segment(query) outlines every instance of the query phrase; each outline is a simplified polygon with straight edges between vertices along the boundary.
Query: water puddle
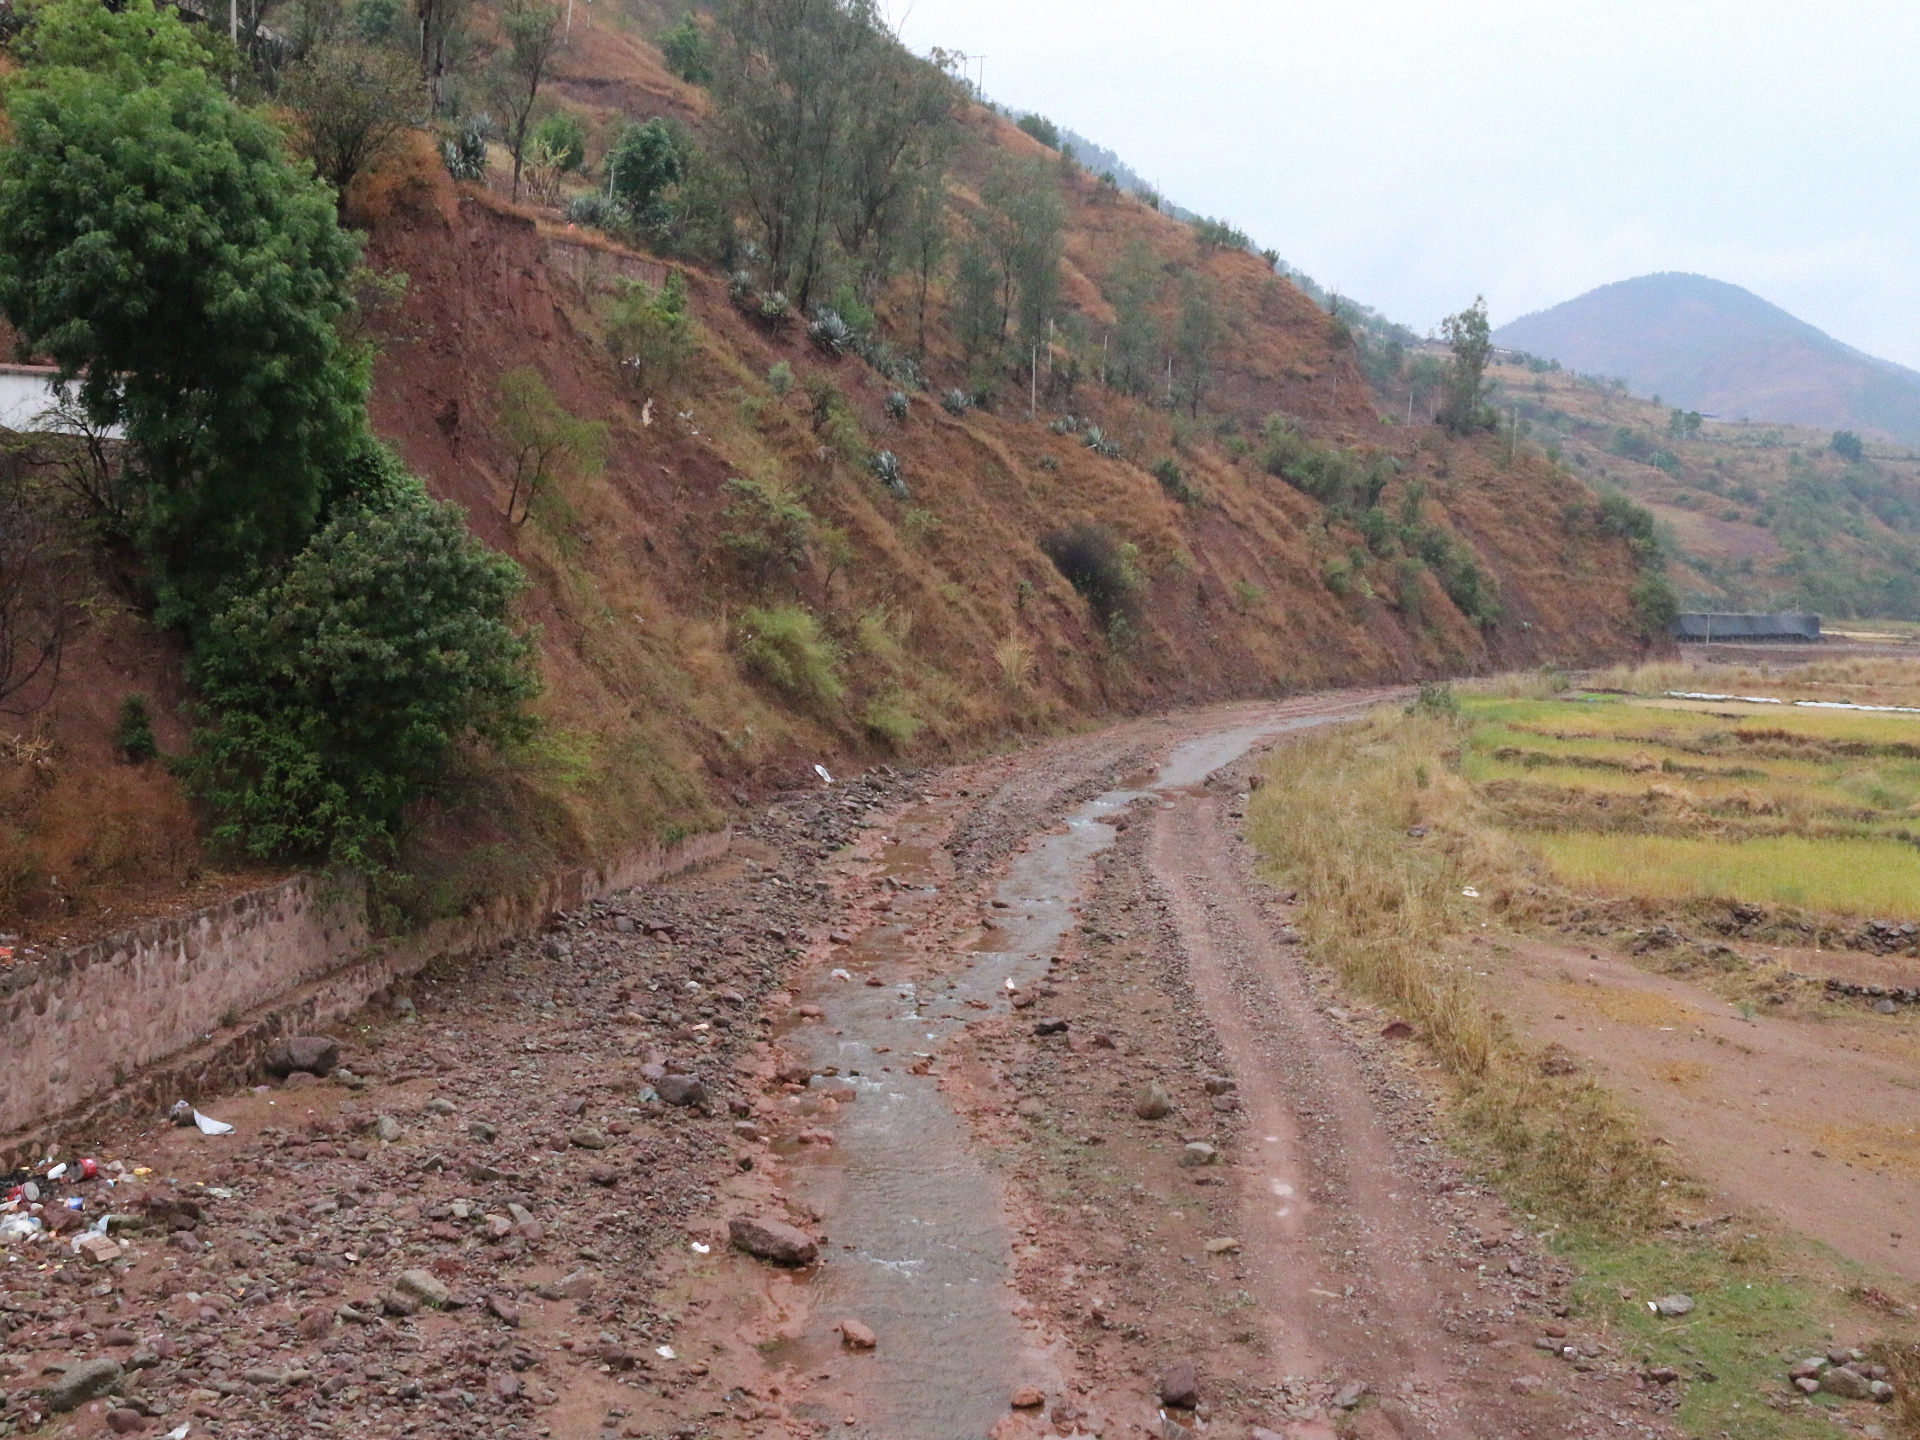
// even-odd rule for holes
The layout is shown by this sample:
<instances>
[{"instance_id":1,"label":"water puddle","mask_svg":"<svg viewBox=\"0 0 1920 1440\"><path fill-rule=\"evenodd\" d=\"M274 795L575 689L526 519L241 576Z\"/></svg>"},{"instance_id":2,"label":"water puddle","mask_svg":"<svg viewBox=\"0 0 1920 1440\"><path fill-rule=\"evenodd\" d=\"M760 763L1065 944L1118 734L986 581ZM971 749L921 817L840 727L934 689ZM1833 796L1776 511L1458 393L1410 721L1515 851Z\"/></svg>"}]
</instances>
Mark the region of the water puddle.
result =
<instances>
[{"instance_id":1,"label":"water puddle","mask_svg":"<svg viewBox=\"0 0 1920 1440\"><path fill-rule=\"evenodd\" d=\"M1341 715L1262 720L1204 736L1175 748L1158 771L1076 807L1061 827L1032 839L992 895L991 926L976 949L937 966L938 978L918 981L930 966L905 934L929 889L941 884L932 812L909 812L886 842L881 873L899 884L889 922L870 930L835 960L846 979L826 978L802 998L821 1007L825 1019L784 1030L783 1045L858 1093L831 1118L835 1145L792 1150L797 1196L824 1216L831 1242L814 1282L809 1333L768 1357L814 1375L818 1401L801 1409L853 1436L913 1440L982 1436L1006 1413L1009 1392L1029 1383L1059 1394L1059 1370L1013 1313L1011 1242L991 1157L977 1152L931 1076L910 1073L972 1019L1008 1011L1010 984L1027 990L1043 980L1051 957L1063 951L1098 856L1116 837L1110 821L1144 794L1192 786L1263 739ZM850 1316L880 1336L876 1351L843 1350L833 1327Z\"/></svg>"}]
</instances>

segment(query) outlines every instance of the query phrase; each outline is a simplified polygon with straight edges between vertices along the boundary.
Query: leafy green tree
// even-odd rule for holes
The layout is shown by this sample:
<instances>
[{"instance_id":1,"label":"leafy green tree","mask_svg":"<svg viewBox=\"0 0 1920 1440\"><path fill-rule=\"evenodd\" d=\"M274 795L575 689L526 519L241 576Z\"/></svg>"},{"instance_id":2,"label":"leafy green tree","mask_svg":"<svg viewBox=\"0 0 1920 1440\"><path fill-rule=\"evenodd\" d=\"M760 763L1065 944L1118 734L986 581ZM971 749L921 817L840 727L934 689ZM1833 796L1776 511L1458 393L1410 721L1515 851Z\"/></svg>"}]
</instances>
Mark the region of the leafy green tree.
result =
<instances>
[{"instance_id":1,"label":"leafy green tree","mask_svg":"<svg viewBox=\"0 0 1920 1440\"><path fill-rule=\"evenodd\" d=\"M951 244L945 176L939 167L928 166L918 176L908 201L903 244L912 278L915 303L916 337L915 354L924 360L927 347L927 324L932 287Z\"/></svg>"},{"instance_id":2,"label":"leafy green tree","mask_svg":"<svg viewBox=\"0 0 1920 1440\"><path fill-rule=\"evenodd\" d=\"M610 310L605 331L607 342L622 370L636 386L643 389L671 383L680 374L693 350L692 320L688 313L684 282L679 272L673 271L659 292L637 282L629 285Z\"/></svg>"},{"instance_id":3,"label":"leafy green tree","mask_svg":"<svg viewBox=\"0 0 1920 1440\"><path fill-rule=\"evenodd\" d=\"M1171 347L1176 358L1179 395L1196 419L1204 397L1211 387L1220 346L1225 334L1214 291L1209 281L1196 271L1183 276L1181 305Z\"/></svg>"},{"instance_id":4,"label":"leafy green tree","mask_svg":"<svg viewBox=\"0 0 1920 1440\"><path fill-rule=\"evenodd\" d=\"M308 857L360 868L379 868L390 860L409 805L434 789L456 749L471 742L510 743L526 738L532 726L523 705L538 692L530 638L515 631L508 609L525 582L518 567L474 539L458 506L432 502L421 491L388 511L346 506L276 582L232 605L213 620L191 667L205 710L186 769L191 785L214 811L216 837L250 855Z\"/></svg>"},{"instance_id":5,"label":"leafy green tree","mask_svg":"<svg viewBox=\"0 0 1920 1440\"><path fill-rule=\"evenodd\" d=\"M333 473L351 457L363 436L368 364L342 340L339 323L349 310L359 247L337 224L333 193L286 161L277 127L233 102L201 65L205 54L173 10L134 0L117 14L89 0L55 0L39 11L8 104L13 139L0 156L0 305L26 347L48 355L77 384L80 401L94 425L123 427L139 489L140 537L160 598L163 624L203 619L221 589L244 586L300 550L320 520Z\"/></svg>"},{"instance_id":6,"label":"leafy green tree","mask_svg":"<svg viewBox=\"0 0 1920 1440\"><path fill-rule=\"evenodd\" d=\"M1017 128L1048 148L1060 150L1060 132L1058 126L1044 116L1037 113L1024 114L1017 122Z\"/></svg>"},{"instance_id":7,"label":"leafy green tree","mask_svg":"<svg viewBox=\"0 0 1920 1440\"><path fill-rule=\"evenodd\" d=\"M1141 241L1133 241L1109 277L1107 296L1115 311L1115 323L1109 347L1106 384L1124 394L1142 394L1151 386L1160 358L1159 331L1154 315L1164 278L1159 262Z\"/></svg>"},{"instance_id":8,"label":"leafy green tree","mask_svg":"<svg viewBox=\"0 0 1920 1440\"><path fill-rule=\"evenodd\" d=\"M1643 638L1651 640L1665 633L1680 613L1678 598L1665 575L1658 573L1643 574L1629 589L1628 596L1630 609L1637 629Z\"/></svg>"},{"instance_id":9,"label":"leafy green tree","mask_svg":"<svg viewBox=\"0 0 1920 1440\"><path fill-rule=\"evenodd\" d=\"M1860 436L1856 433L1844 430L1835 432L1832 438L1830 447L1834 453L1850 463L1859 463L1864 457L1864 445Z\"/></svg>"},{"instance_id":10,"label":"leafy green tree","mask_svg":"<svg viewBox=\"0 0 1920 1440\"><path fill-rule=\"evenodd\" d=\"M1473 306L1443 320L1441 328L1452 352L1445 384L1445 395L1439 418L1451 434L1464 435L1491 428L1497 419L1485 401L1484 372L1493 352L1484 297L1477 297Z\"/></svg>"},{"instance_id":11,"label":"leafy green tree","mask_svg":"<svg viewBox=\"0 0 1920 1440\"><path fill-rule=\"evenodd\" d=\"M1703 416L1697 411L1690 412L1676 409L1671 414L1668 427L1668 433L1671 438L1684 440L1697 438L1703 423Z\"/></svg>"},{"instance_id":12,"label":"leafy green tree","mask_svg":"<svg viewBox=\"0 0 1920 1440\"><path fill-rule=\"evenodd\" d=\"M539 498L556 482L599 474L604 465L606 423L582 420L563 408L536 369L522 366L504 374L498 386L500 428L514 460L506 513L509 524L524 525Z\"/></svg>"},{"instance_id":13,"label":"leafy green tree","mask_svg":"<svg viewBox=\"0 0 1920 1440\"><path fill-rule=\"evenodd\" d=\"M379 161L426 109L426 94L410 62L390 50L352 41L320 47L286 75L280 95L299 119L299 146L320 174L342 197L355 176Z\"/></svg>"},{"instance_id":14,"label":"leafy green tree","mask_svg":"<svg viewBox=\"0 0 1920 1440\"><path fill-rule=\"evenodd\" d=\"M626 126L620 134L606 160L611 194L640 220L654 214L670 188L679 183L686 174L689 144L683 132L671 121L657 116L643 123Z\"/></svg>"},{"instance_id":15,"label":"leafy green tree","mask_svg":"<svg viewBox=\"0 0 1920 1440\"><path fill-rule=\"evenodd\" d=\"M845 266L870 283L888 272L901 211L915 174L928 163L957 108L959 89L947 72L906 52L885 26L871 0L721 0L715 11L712 150L733 180L762 252L768 290L787 294L804 313L832 271Z\"/></svg>"},{"instance_id":16,"label":"leafy green tree","mask_svg":"<svg viewBox=\"0 0 1920 1440\"><path fill-rule=\"evenodd\" d=\"M517 200L539 92L561 38L562 9L536 0L508 0L499 17L504 44L494 57L491 87L505 116L505 136L513 161L512 196Z\"/></svg>"},{"instance_id":17,"label":"leafy green tree","mask_svg":"<svg viewBox=\"0 0 1920 1440\"><path fill-rule=\"evenodd\" d=\"M584 123L576 112L569 110L555 110L542 118L534 127L532 145L544 148L562 173L571 173L579 170L585 162L587 137Z\"/></svg>"},{"instance_id":18,"label":"leafy green tree","mask_svg":"<svg viewBox=\"0 0 1920 1440\"><path fill-rule=\"evenodd\" d=\"M692 13L688 12L677 24L662 34L659 45L670 71L684 81L704 85L712 80L712 47Z\"/></svg>"},{"instance_id":19,"label":"leafy green tree","mask_svg":"<svg viewBox=\"0 0 1920 1440\"><path fill-rule=\"evenodd\" d=\"M998 271L1002 335L1011 321L1017 321L1017 335L1023 351L1044 341L1058 299L1060 260L1063 246L1064 210L1051 167L1036 161L1008 160L997 165L980 189L985 214L981 232Z\"/></svg>"},{"instance_id":20,"label":"leafy green tree","mask_svg":"<svg viewBox=\"0 0 1920 1440\"><path fill-rule=\"evenodd\" d=\"M1000 282L991 256L977 241L968 241L958 255L952 323L970 374L999 370L1005 341L1005 319L1000 304Z\"/></svg>"}]
</instances>

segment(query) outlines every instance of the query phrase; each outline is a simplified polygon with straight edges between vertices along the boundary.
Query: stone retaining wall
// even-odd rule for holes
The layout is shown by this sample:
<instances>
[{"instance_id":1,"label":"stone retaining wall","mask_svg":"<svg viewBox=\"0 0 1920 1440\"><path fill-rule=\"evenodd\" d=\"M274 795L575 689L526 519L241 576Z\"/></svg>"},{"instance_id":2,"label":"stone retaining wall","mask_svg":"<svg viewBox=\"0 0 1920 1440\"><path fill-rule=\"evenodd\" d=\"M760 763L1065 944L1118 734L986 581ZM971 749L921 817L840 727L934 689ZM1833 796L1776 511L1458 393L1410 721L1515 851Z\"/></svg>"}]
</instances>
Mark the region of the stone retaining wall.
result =
<instances>
[{"instance_id":1,"label":"stone retaining wall","mask_svg":"<svg viewBox=\"0 0 1920 1440\"><path fill-rule=\"evenodd\" d=\"M435 961L463 958L538 927L554 915L718 858L730 848L730 830L637 851L605 870L563 872L529 894L501 898L479 912L437 922L410 936L371 941L363 892L359 886L305 875L189 915L166 919L0 976L0 1138L0 1168L10 1168L57 1132L72 1133L109 1116L162 1110L173 1102L227 1090L254 1076L266 1049L279 1037L322 1027Z\"/></svg>"}]
</instances>

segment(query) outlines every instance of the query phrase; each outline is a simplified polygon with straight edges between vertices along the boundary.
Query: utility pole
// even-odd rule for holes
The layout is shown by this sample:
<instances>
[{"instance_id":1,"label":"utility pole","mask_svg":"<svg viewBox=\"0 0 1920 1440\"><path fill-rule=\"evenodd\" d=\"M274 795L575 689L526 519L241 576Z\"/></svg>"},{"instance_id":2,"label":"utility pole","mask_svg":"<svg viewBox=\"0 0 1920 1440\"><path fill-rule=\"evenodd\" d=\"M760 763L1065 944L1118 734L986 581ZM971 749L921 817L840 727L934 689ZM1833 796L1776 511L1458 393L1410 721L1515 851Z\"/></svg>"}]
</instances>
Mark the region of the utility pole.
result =
<instances>
[{"instance_id":1,"label":"utility pole","mask_svg":"<svg viewBox=\"0 0 1920 1440\"><path fill-rule=\"evenodd\" d=\"M1037 414L1037 342L1030 347L1030 401L1029 420L1033 420Z\"/></svg>"},{"instance_id":2,"label":"utility pole","mask_svg":"<svg viewBox=\"0 0 1920 1440\"><path fill-rule=\"evenodd\" d=\"M230 42L237 46L238 25L237 27L238 0L230 0Z\"/></svg>"}]
</instances>

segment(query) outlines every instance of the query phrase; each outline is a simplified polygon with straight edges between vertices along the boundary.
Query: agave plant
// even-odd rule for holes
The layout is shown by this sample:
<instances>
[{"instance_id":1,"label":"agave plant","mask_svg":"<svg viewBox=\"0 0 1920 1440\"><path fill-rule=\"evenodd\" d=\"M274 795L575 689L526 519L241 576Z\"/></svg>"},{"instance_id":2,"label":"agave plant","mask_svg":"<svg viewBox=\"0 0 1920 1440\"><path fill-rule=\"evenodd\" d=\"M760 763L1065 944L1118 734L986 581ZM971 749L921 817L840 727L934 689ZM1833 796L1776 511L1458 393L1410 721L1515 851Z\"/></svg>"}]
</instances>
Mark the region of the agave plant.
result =
<instances>
[{"instance_id":1,"label":"agave plant","mask_svg":"<svg viewBox=\"0 0 1920 1440\"><path fill-rule=\"evenodd\" d=\"M808 338L819 348L836 356L842 355L854 344L855 336L853 330L834 309L823 307L815 312L815 317L808 327Z\"/></svg>"},{"instance_id":2,"label":"agave plant","mask_svg":"<svg viewBox=\"0 0 1920 1440\"><path fill-rule=\"evenodd\" d=\"M902 500L909 499L911 493L904 480L900 461L893 452L884 450L874 455L872 467L877 477L890 493Z\"/></svg>"},{"instance_id":3,"label":"agave plant","mask_svg":"<svg viewBox=\"0 0 1920 1440\"><path fill-rule=\"evenodd\" d=\"M488 152L488 133L492 127L490 117L482 112L469 117L458 130L443 141L442 152L445 166L454 179L480 182L486 175Z\"/></svg>"},{"instance_id":4,"label":"agave plant","mask_svg":"<svg viewBox=\"0 0 1920 1440\"><path fill-rule=\"evenodd\" d=\"M905 393L896 389L888 393L885 400L885 408L889 417L897 423L904 423L909 413L909 400Z\"/></svg>"},{"instance_id":5,"label":"agave plant","mask_svg":"<svg viewBox=\"0 0 1920 1440\"><path fill-rule=\"evenodd\" d=\"M596 190L573 198L568 205L565 212L567 220L571 223L605 229L623 219L621 207Z\"/></svg>"},{"instance_id":6,"label":"agave plant","mask_svg":"<svg viewBox=\"0 0 1920 1440\"><path fill-rule=\"evenodd\" d=\"M1104 457L1117 458L1123 454L1122 449L1118 442L1109 439L1098 426L1089 426L1083 435L1082 442L1085 447Z\"/></svg>"},{"instance_id":7,"label":"agave plant","mask_svg":"<svg viewBox=\"0 0 1920 1440\"><path fill-rule=\"evenodd\" d=\"M963 391L957 388L947 391L941 401L943 408L949 413L955 416L963 415L972 405L971 398Z\"/></svg>"},{"instance_id":8,"label":"agave plant","mask_svg":"<svg viewBox=\"0 0 1920 1440\"><path fill-rule=\"evenodd\" d=\"M748 270L742 269L734 272L729 276L728 291L730 300L737 305L745 302L752 294L752 276Z\"/></svg>"},{"instance_id":9,"label":"agave plant","mask_svg":"<svg viewBox=\"0 0 1920 1440\"><path fill-rule=\"evenodd\" d=\"M790 317L790 301L783 291L775 290L764 295L761 300L759 312L762 319L771 323L781 323Z\"/></svg>"}]
</instances>

